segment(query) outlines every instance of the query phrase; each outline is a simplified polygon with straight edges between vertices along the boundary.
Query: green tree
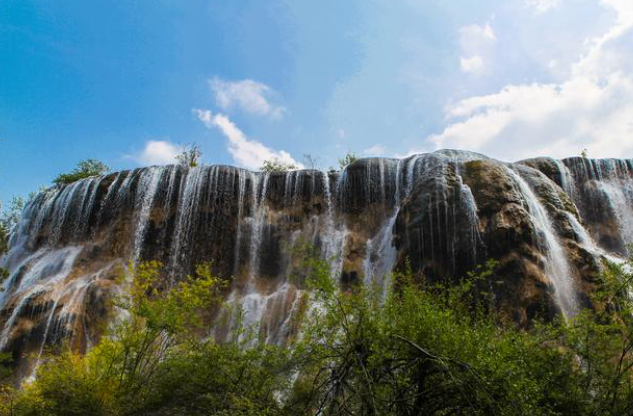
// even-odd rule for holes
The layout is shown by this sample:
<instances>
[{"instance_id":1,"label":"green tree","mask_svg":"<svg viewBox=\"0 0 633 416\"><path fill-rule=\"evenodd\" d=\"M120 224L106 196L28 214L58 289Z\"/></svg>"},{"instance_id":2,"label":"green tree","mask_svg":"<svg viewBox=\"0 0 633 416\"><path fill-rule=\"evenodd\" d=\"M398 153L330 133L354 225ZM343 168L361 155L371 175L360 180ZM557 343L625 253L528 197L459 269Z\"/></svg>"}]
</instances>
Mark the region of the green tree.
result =
<instances>
[{"instance_id":1,"label":"green tree","mask_svg":"<svg viewBox=\"0 0 633 416\"><path fill-rule=\"evenodd\" d=\"M279 159L274 158L272 159L264 161L260 169L263 172L271 173L276 172L286 172L298 169L298 167L292 163L288 163L280 161Z\"/></svg>"},{"instance_id":2,"label":"green tree","mask_svg":"<svg viewBox=\"0 0 633 416\"><path fill-rule=\"evenodd\" d=\"M1 210L0 218L0 222L6 231L10 231L18 224L21 214L25 206L25 201L23 197L19 196L14 196L11 200L10 205L8 210Z\"/></svg>"},{"instance_id":3,"label":"green tree","mask_svg":"<svg viewBox=\"0 0 633 416\"><path fill-rule=\"evenodd\" d=\"M388 415L501 414L514 415L555 413L557 407L573 409L575 395L553 396L573 379L572 358L552 348L541 348L542 334L527 334L510 327L502 329L496 314L487 314L488 306L480 291L479 278L487 274L487 268L455 288L430 284L421 276L408 272L394 276L400 288L390 293L385 300L377 288L355 288L349 291L342 291L331 284L327 270L323 265L313 264L306 282L312 289L313 302L319 305L308 317L303 340L296 349L306 372L298 380L292 400L305 406L305 414L337 414Z\"/></svg>"},{"instance_id":4,"label":"green tree","mask_svg":"<svg viewBox=\"0 0 633 416\"><path fill-rule=\"evenodd\" d=\"M198 166L200 162L200 158L202 157L202 152L199 146L196 143L183 146L182 150L180 154L176 156L176 159L180 165L187 167L193 168Z\"/></svg>"},{"instance_id":5,"label":"green tree","mask_svg":"<svg viewBox=\"0 0 633 416\"><path fill-rule=\"evenodd\" d=\"M359 158L356 154L352 152L348 152L345 156L345 157L339 159L338 161L340 169L342 170L349 165L353 163L359 159Z\"/></svg>"},{"instance_id":6,"label":"green tree","mask_svg":"<svg viewBox=\"0 0 633 416\"><path fill-rule=\"evenodd\" d=\"M130 268L127 273L133 280L128 286L122 278L121 284L126 287L125 294L115 300L114 304L126 312L124 319L119 319L96 346L83 356L66 347L61 354L48 356L45 363L38 369L36 381L27 384L19 391L9 389L4 391L4 400L0 401L0 414L5 415L207 415L212 414L277 415L281 409L273 394L288 384L288 374L281 371L288 361L278 348L262 345L252 349L236 341L218 345L210 338L203 336L205 318L210 310L221 305L221 293L224 288L223 281L211 275L208 264L198 267L195 275L185 279L170 290L162 290L166 283L160 263L151 262Z\"/></svg>"},{"instance_id":7,"label":"green tree","mask_svg":"<svg viewBox=\"0 0 633 416\"><path fill-rule=\"evenodd\" d=\"M495 310L489 283L494 282L496 262L490 261L452 286L431 282L408 268L392 276L386 294L378 287L341 287L332 276L329 259L321 259L317 248L300 244L295 247L292 283L305 290L304 305L296 317L302 332L288 348L247 342L235 336L218 345L205 331L210 314L223 305L224 281L212 276L208 264L197 268L197 273L165 291L166 281L158 263L148 263L130 269L131 282L115 304L127 312L84 357L67 349L60 355L47 357L47 362L39 368L36 379L21 390L5 389L0 404L0 415L423 415L625 415L633 412L633 302L628 292L633 261L621 266L607 262L593 299L594 308L583 311L568 322L533 322L531 328L520 330Z\"/></svg>"},{"instance_id":8,"label":"green tree","mask_svg":"<svg viewBox=\"0 0 633 416\"><path fill-rule=\"evenodd\" d=\"M54 184L59 185L69 184L85 178L102 175L110 171L109 167L103 163L95 159L87 159L79 162L76 168L72 171L70 173L60 174L53 180Z\"/></svg>"},{"instance_id":9,"label":"green tree","mask_svg":"<svg viewBox=\"0 0 633 416\"><path fill-rule=\"evenodd\" d=\"M0 204L0 258L9 250L9 235L17 225L22 211L24 207L24 199L21 197L13 197L9 209L3 211ZM9 275L8 270L0 267L0 285Z\"/></svg>"}]
</instances>

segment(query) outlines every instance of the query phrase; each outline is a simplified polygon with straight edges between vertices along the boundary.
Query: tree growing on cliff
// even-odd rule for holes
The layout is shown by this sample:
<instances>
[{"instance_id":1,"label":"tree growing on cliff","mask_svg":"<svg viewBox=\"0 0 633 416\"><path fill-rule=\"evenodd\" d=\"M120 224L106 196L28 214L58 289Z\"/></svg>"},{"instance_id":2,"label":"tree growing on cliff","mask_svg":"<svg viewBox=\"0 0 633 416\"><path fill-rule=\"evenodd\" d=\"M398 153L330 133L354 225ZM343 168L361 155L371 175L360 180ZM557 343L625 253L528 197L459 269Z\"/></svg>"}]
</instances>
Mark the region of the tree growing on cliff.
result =
<instances>
[{"instance_id":1,"label":"tree growing on cliff","mask_svg":"<svg viewBox=\"0 0 633 416\"><path fill-rule=\"evenodd\" d=\"M278 172L286 172L298 169L298 167L291 163L287 163L275 158L271 159L265 160L260 168L261 171L269 173Z\"/></svg>"},{"instance_id":2,"label":"tree growing on cliff","mask_svg":"<svg viewBox=\"0 0 633 416\"><path fill-rule=\"evenodd\" d=\"M353 163L359 159L359 158L356 154L352 152L348 152L343 158L339 158L338 162L339 164L340 169L342 170L349 165Z\"/></svg>"},{"instance_id":3,"label":"tree growing on cliff","mask_svg":"<svg viewBox=\"0 0 633 416\"><path fill-rule=\"evenodd\" d=\"M59 185L63 185L72 183L85 178L102 175L110 171L110 168L101 161L94 159L85 159L87 160L80 161L75 169L69 173L59 174L53 181L54 184Z\"/></svg>"},{"instance_id":4,"label":"tree growing on cliff","mask_svg":"<svg viewBox=\"0 0 633 416\"><path fill-rule=\"evenodd\" d=\"M190 144L184 145L180 154L176 156L176 159L181 166L193 168L199 166L200 160L202 156L202 152L197 143Z\"/></svg>"},{"instance_id":5,"label":"tree growing on cliff","mask_svg":"<svg viewBox=\"0 0 633 416\"><path fill-rule=\"evenodd\" d=\"M0 222L6 231L9 232L18 224L22 211L24 208L26 203L24 198L20 196L14 196L11 200L10 204L8 209L2 211L2 207L0 204ZM33 196L29 195L30 200Z\"/></svg>"},{"instance_id":6,"label":"tree growing on cliff","mask_svg":"<svg viewBox=\"0 0 633 416\"><path fill-rule=\"evenodd\" d=\"M21 197L13 197L10 206L8 210L2 210L2 206L0 203L0 258L9 250L9 235L11 232L17 225L19 218L24 207L24 199ZM8 270L0 267L0 285L9 275Z\"/></svg>"}]
</instances>

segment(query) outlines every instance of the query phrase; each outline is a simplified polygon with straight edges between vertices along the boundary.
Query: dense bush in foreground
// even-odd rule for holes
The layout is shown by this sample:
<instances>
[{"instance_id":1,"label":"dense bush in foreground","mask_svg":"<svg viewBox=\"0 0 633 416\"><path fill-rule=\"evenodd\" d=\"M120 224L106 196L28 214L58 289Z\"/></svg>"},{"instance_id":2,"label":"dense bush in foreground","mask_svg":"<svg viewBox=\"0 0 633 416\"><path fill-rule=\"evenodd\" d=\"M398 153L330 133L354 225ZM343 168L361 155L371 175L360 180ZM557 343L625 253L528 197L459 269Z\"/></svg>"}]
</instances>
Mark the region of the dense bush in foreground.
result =
<instances>
[{"instance_id":1,"label":"dense bush in foreground","mask_svg":"<svg viewBox=\"0 0 633 416\"><path fill-rule=\"evenodd\" d=\"M221 281L210 274L208 267L200 267L197 274L166 292L156 290L160 275L159 264L146 264L137 268L128 295L117 302L127 317L113 327L101 343L83 357L70 351L51 357L39 368L37 378L20 390L4 389L0 415L474 415L620 415L633 413L631 318L633 310L626 290L631 276L617 265L607 265L593 311L585 311L568 323L538 324L526 332L506 323L494 312L493 299L485 289L493 278L492 263L467 279L461 286L450 288L434 285L409 272L394 277L398 287L383 298L379 290L357 288L342 292L332 281L327 263L306 254L304 276L297 276L297 283L312 289L302 317L302 333L289 349L256 343L240 327L229 342L219 345L201 335L204 311L220 303Z\"/></svg>"}]
</instances>

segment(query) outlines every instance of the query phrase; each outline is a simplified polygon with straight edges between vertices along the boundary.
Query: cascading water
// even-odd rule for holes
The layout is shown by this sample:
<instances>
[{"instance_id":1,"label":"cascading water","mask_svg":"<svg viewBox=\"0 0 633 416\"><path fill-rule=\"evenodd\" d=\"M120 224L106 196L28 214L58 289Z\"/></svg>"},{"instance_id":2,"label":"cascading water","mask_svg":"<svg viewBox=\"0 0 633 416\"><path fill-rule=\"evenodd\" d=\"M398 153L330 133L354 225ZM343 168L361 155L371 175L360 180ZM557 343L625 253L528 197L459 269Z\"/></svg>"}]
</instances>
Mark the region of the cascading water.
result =
<instances>
[{"instance_id":1,"label":"cascading water","mask_svg":"<svg viewBox=\"0 0 633 416\"><path fill-rule=\"evenodd\" d=\"M133 261L136 265L140 258L146 231L151 211L155 198L161 176L163 173L162 169L154 166L143 172L138 184L139 192L137 192L135 209L138 213L138 217L134 238L134 244Z\"/></svg>"},{"instance_id":2,"label":"cascading water","mask_svg":"<svg viewBox=\"0 0 633 416\"><path fill-rule=\"evenodd\" d=\"M627 245L633 243L633 160L572 158L563 160L566 170L572 179L573 191L570 195L588 223L593 237L605 250L617 252L621 256L628 255Z\"/></svg>"},{"instance_id":3,"label":"cascading water","mask_svg":"<svg viewBox=\"0 0 633 416\"><path fill-rule=\"evenodd\" d=\"M617 252L633 232L633 165L629 162L576 160L554 161L560 186L579 207L580 220L566 211L551 215L540 200L542 193L513 169L500 162L468 152L442 151L401 159L363 159L338 172L305 171L258 173L225 166L202 166L194 168L175 166L144 168L91 178L41 192L28 204L10 239L10 252L0 260L0 265L11 271L0 297L0 347L21 353L41 351L44 345L54 345L65 339L87 345L92 341L89 323L105 317L101 312L85 321L85 315L98 309L99 297L112 292L119 269L131 261L159 260L174 280L193 272L196 264L211 262L213 272L231 281L226 303L234 307L216 316L234 322L236 310L243 312L243 325L252 329L258 339L281 345L297 333L296 316L302 309L305 290L294 275L300 272L292 251L300 244L312 244L331 264L332 276L345 284L362 283L387 287L390 273L410 258L415 268L436 277L446 273L457 279L486 258L486 243L493 243L498 256L513 250L512 246L496 240L510 237L525 243L500 212L480 212L479 204L506 191L477 172L479 164L489 166L509 178L530 215L531 226L537 231L546 274L554 287L554 298L565 316L570 316L578 309L571 277L577 268L567 260L570 249L559 232L561 217L571 228L579 244L597 256ZM213 326L216 339L227 339L227 327Z\"/></svg>"},{"instance_id":4,"label":"cascading water","mask_svg":"<svg viewBox=\"0 0 633 416\"><path fill-rule=\"evenodd\" d=\"M509 167L508 172L515 182L527 206L528 211L538 234L546 262L545 263L546 274L550 279L554 289L555 298L565 318L570 318L578 309L576 294L572 277L572 272L567 260L567 256L552 225L552 221L546 209L540 201L528 183L517 173Z\"/></svg>"},{"instance_id":5,"label":"cascading water","mask_svg":"<svg viewBox=\"0 0 633 416\"><path fill-rule=\"evenodd\" d=\"M336 220L334 203L330 183L330 177L326 172L321 172L321 179L324 192L323 197L325 201L326 208L325 217L323 220L323 232L320 238L322 242L324 258L329 259L332 263L331 271L334 276L340 276L342 270L343 258L342 254L347 232L344 224L339 224ZM334 189L338 190L338 176L334 176L335 185Z\"/></svg>"},{"instance_id":6,"label":"cascading water","mask_svg":"<svg viewBox=\"0 0 633 416\"><path fill-rule=\"evenodd\" d=\"M46 252L43 251L31 261L28 268L20 278L19 282L14 281L18 275L17 273L10 276L8 284L12 292L19 299L19 303L13 307L12 313L7 320L0 335L0 349L5 348L10 340L10 332L18 318L25 312L25 308L29 306L29 301L47 292L54 292L59 284L70 274L76 258L80 251L80 247L68 247L58 250Z\"/></svg>"},{"instance_id":7,"label":"cascading water","mask_svg":"<svg viewBox=\"0 0 633 416\"><path fill-rule=\"evenodd\" d=\"M402 215L398 215L396 226L403 238L399 243L407 251L416 254L408 258L412 267L434 278L449 280L458 280L484 260L485 245L480 235L480 223L477 204L469 186L462 180L464 165L470 162L485 160L483 156L467 152L445 151L416 156L407 163L406 181L403 188L405 200Z\"/></svg>"}]
</instances>

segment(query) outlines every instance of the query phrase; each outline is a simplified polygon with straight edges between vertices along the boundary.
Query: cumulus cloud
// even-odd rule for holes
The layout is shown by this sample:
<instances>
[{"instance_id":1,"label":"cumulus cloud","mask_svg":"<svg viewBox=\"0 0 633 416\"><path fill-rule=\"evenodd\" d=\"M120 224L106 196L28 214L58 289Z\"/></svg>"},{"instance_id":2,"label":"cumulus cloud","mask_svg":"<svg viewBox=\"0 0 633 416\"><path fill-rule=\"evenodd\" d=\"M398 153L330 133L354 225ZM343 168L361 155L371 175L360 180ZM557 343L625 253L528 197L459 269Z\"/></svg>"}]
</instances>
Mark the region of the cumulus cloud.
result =
<instances>
[{"instance_id":1,"label":"cumulus cloud","mask_svg":"<svg viewBox=\"0 0 633 416\"><path fill-rule=\"evenodd\" d=\"M491 48L497 39L493 29L488 22L485 26L474 25L464 26L459 29L461 50L460 65L461 70L468 73L477 73L482 71L485 66L485 61L484 56L490 55Z\"/></svg>"},{"instance_id":2,"label":"cumulus cloud","mask_svg":"<svg viewBox=\"0 0 633 416\"><path fill-rule=\"evenodd\" d=\"M175 164L175 157L182 151L181 147L168 141L160 140L149 140L146 144L143 150L137 154L130 157L141 165L158 165Z\"/></svg>"},{"instance_id":3,"label":"cumulus cloud","mask_svg":"<svg viewBox=\"0 0 633 416\"><path fill-rule=\"evenodd\" d=\"M278 119L282 118L287 109L272 102L277 96L276 92L266 85L249 79L238 81L226 81L216 77L209 81L210 88L214 94L217 105L224 110L238 109L254 115L263 116L267 116L274 119Z\"/></svg>"},{"instance_id":4,"label":"cumulus cloud","mask_svg":"<svg viewBox=\"0 0 633 416\"><path fill-rule=\"evenodd\" d=\"M476 55L469 58L460 58L460 67L463 72L474 73L480 72L484 68L484 64L483 60L480 56Z\"/></svg>"},{"instance_id":5,"label":"cumulus cloud","mask_svg":"<svg viewBox=\"0 0 633 416\"><path fill-rule=\"evenodd\" d=\"M301 169L305 166L293 159L288 152L281 150L279 151L271 149L260 142L248 139L244 133L226 116L222 114L213 114L210 110L194 109L193 111L197 118L209 129L217 129L228 139L228 150L237 165L252 170L258 170L266 160L276 160L284 164L291 164Z\"/></svg>"},{"instance_id":6,"label":"cumulus cloud","mask_svg":"<svg viewBox=\"0 0 633 416\"><path fill-rule=\"evenodd\" d=\"M447 109L448 126L441 133L430 138L437 148L463 148L477 151L508 160L540 155L563 157L574 155L586 147L592 157L617 157L633 151L633 132L631 128L633 117L633 58L629 51L633 38L633 3L629 0L603 0L601 4L616 12L615 22L603 35L586 42L584 53L572 66L566 79L558 83L537 83L506 86L497 93L463 99Z\"/></svg>"}]
</instances>

